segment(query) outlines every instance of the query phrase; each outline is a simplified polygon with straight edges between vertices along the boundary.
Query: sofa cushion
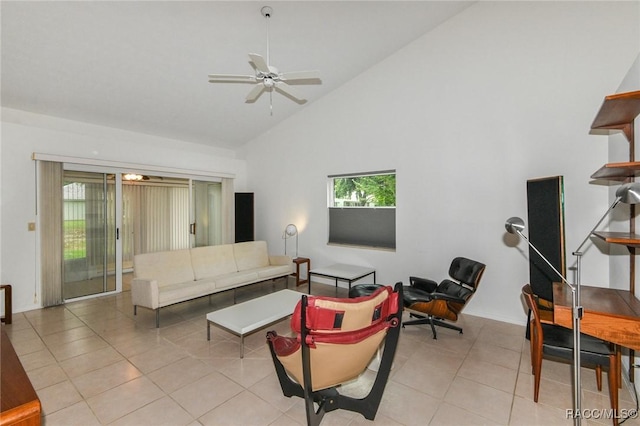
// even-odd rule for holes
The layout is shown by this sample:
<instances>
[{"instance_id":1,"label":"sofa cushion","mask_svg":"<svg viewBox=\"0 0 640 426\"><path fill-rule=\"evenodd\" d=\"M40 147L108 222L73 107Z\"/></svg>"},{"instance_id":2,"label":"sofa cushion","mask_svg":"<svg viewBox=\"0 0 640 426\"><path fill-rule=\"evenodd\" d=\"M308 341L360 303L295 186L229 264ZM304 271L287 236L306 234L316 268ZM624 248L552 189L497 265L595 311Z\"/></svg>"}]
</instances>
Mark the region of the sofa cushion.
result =
<instances>
[{"instance_id":1,"label":"sofa cushion","mask_svg":"<svg viewBox=\"0 0 640 426\"><path fill-rule=\"evenodd\" d=\"M259 281L258 274L254 271L242 271L220 276L215 278L215 288L219 290L230 287L236 287L240 285L248 284Z\"/></svg>"},{"instance_id":2,"label":"sofa cushion","mask_svg":"<svg viewBox=\"0 0 640 426\"><path fill-rule=\"evenodd\" d=\"M221 245L201 247L191 249L191 257L195 278L197 280L210 277L214 277L231 273L238 271L235 260L233 247L230 243L226 245Z\"/></svg>"},{"instance_id":3,"label":"sofa cushion","mask_svg":"<svg viewBox=\"0 0 640 426\"><path fill-rule=\"evenodd\" d=\"M279 277L291 274L292 270L291 271L291 266L287 265L279 265L277 266L270 266L257 269L258 277L261 279L267 279L272 278Z\"/></svg>"},{"instance_id":4,"label":"sofa cushion","mask_svg":"<svg viewBox=\"0 0 640 426\"><path fill-rule=\"evenodd\" d=\"M215 282L211 279L206 279L204 280L183 282L164 285L159 293L159 305L164 306L204 296L215 292Z\"/></svg>"},{"instance_id":5,"label":"sofa cushion","mask_svg":"<svg viewBox=\"0 0 640 426\"><path fill-rule=\"evenodd\" d=\"M156 279L160 287L169 284L191 281L195 280L191 260L190 249L182 249L178 250L142 254L134 255L134 278Z\"/></svg>"},{"instance_id":6,"label":"sofa cushion","mask_svg":"<svg viewBox=\"0 0 640 426\"><path fill-rule=\"evenodd\" d=\"M249 242L245 242L233 244L234 253L238 271L243 271L268 266L269 264L269 256L266 241L253 241Z\"/></svg>"}]
</instances>

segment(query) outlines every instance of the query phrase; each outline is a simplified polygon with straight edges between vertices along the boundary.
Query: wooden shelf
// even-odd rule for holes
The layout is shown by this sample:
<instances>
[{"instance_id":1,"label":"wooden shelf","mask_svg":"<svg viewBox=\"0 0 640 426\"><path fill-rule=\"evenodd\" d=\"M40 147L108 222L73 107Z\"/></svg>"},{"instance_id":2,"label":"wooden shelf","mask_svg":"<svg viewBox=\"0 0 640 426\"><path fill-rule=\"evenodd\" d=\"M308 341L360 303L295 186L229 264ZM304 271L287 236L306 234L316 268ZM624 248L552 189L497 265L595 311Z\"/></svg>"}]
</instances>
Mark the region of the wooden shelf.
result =
<instances>
[{"instance_id":1,"label":"wooden shelf","mask_svg":"<svg viewBox=\"0 0 640 426\"><path fill-rule=\"evenodd\" d=\"M591 129L616 130L622 130L630 142L633 138L633 121L640 113L640 91L628 92L606 96L604 101L592 124Z\"/></svg>"},{"instance_id":2,"label":"wooden shelf","mask_svg":"<svg viewBox=\"0 0 640 426\"><path fill-rule=\"evenodd\" d=\"M618 163L607 163L591 175L591 179L624 180L631 177L640 176L640 162L622 162Z\"/></svg>"},{"instance_id":3,"label":"wooden shelf","mask_svg":"<svg viewBox=\"0 0 640 426\"><path fill-rule=\"evenodd\" d=\"M640 247L640 235L634 233L624 232L609 232L599 231L592 233L596 236L607 242L607 243L624 245L630 247Z\"/></svg>"}]
</instances>

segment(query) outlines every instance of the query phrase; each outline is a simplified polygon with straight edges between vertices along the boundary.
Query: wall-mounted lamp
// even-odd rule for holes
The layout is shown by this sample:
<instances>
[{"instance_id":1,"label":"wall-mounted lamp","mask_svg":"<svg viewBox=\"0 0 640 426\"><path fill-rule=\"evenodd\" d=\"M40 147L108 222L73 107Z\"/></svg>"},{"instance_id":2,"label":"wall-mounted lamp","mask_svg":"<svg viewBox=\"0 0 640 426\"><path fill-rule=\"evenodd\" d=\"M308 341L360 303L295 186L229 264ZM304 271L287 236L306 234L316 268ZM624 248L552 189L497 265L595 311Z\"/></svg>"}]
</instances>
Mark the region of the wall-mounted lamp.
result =
<instances>
[{"instance_id":1,"label":"wall-mounted lamp","mask_svg":"<svg viewBox=\"0 0 640 426\"><path fill-rule=\"evenodd\" d=\"M296 240L295 258L296 257L298 256L298 231L296 225L292 224L288 224L285 228L282 239L283 238L285 241L285 250L284 252L286 256L287 252L287 239L288 239L295 236Z\"/></svg>"}]
</instances>

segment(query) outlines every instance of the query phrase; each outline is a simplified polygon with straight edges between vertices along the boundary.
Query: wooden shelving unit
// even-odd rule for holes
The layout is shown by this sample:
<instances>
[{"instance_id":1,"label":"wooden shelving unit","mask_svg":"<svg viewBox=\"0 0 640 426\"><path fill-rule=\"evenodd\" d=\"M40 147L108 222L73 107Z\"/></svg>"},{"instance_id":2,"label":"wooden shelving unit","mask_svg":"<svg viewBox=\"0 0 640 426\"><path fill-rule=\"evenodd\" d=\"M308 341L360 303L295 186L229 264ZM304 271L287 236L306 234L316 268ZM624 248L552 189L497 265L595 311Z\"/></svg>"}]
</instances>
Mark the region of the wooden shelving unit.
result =
<instances>
[{"instance_id":1,"label":"wooden shelving unit","mask_svg":"<svg viewBox=\"0 0 640 426\"><path fill-rule=\"evenodd\" d=\"M623 181L629 178L640 176L640 162L634 162L607 163L590 176L593 179L615 180Z\"/></svg>"},{"instance_id":2,"label":"wooden shelving unit","mask_svg":"<svg viewBox=\"0 0 640 426\"><path fill-rule=\"evenodd\" d=\"M624 245L630 247L640 247L640 235L635 233L613 232L609 232L599 231L594 233L594 235L608 243L613 244L617 244Z\"/></svg>"},{"instance_id":3,"label":"wooden shelving unit","mask_svg":"<svg viewBox=\"0 0 640 426\"><path fill-rule=\"evenodd\" d=\"M606 96L602 105L592 124L591 129L596 130L618 130L623 132L629 142L633 142L633 126L635 118L640 114L640 91L635 91Z\"/></svg>"},{"instance_id":4,"label":"wooden shelving unit","mask_svg":"<svg viewBox=\"0 0 640 426\"><path fill-rule=\"evenodd\" d=\"M591 129L598 131L622 131L629 143L629 162L607 163L590 177L596 179L604 179L616 181L631 182L636 176L640 176L640 162L635 162L635 144L634 123L635 119L640 113L640 91L629 92L611 95L606 97L592 124ZM628 247L630 254L630 292L635 295L635 249L640 246L640 235L635 233L635 205L630 205L630 213L629 232L594 232L596 236L611 244L620 244Z\"/></svg>"}]
</instances>

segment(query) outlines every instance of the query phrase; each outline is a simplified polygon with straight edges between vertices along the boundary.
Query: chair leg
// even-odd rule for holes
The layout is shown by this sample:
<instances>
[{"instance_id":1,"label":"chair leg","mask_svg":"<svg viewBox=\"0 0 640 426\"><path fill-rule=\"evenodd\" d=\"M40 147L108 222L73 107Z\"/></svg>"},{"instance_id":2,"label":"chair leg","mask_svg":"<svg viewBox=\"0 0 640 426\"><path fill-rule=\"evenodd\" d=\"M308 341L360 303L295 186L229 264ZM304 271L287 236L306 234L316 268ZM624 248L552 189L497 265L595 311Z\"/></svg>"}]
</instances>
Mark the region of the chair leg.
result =
<instances>
[{"instance_id":1,"label":"chair leg","mask_svg":"<svg viewBox=\"0 0 640 426\"><path fill-rule=\"evenodd\" d=\"M530 352L531 370L533 375L534 373L534 351L535 353L534 346L534 342L532 338L530 338Z\"/></svg>"},{"instance_id":2,"label":"chair leg","mask_svg":"<svg viewBox=\"0 0 640 426\"><path fill-rule=\"evenodd\" d=\"M458 331L460 334L464 334L462 328L455 326L451 324L435 318L433 316L421 317L418 315L410 313L410 316L418 319L403 322L402 326L403 328L407 325L420 325L429 324L432 330L434 340L437 339L437 334L435 326L439 326L447 328Z\"/></svg>"},{"instance_id":3,"label":"chair leg","mask_svg":"<svg viewBox=\"0 0 640 426\"><path fill-rule=\"evenodd\" d=\"M532 353L533 360L534 382L534 402L538 402L540 383L541 377L542 355L541 351L538 353Z\"/></svg>"},{"instance_id":4,"label":"chair leg","mask_svg":"<svg viewBox=\"0 0 640 426\"><path fill-rule=\"evenodd\" d=\"M455 326L451 324L437 319L433 319L432 322L436 325L440 326L454 330L458 331L461 334L463 334L463 332L462 328Z\"/></svg>"},{"instance_id":5,"label":"chair leg","mask_svg":"<svg viewBox=\"0 0 640 426\"><path fill-rule=\"evenodd\" d=\"M617 374L618 386L620 390L622 387L623 380L622 379L622 365L621 354L622 354L620 345L615 345L615 349L617 356L617 367L618 371Z\"/></svg>"},{"instance_id":6,"label":"chair leg","mask_svg":"<svg viewBox=\"0 0 640 426\"><path fill-rule=\"evenodd\" d=\"M618 410L619 406L618 399L618 391L620 383L618 372L620 371L619 369L618 358L619 352L615 351L609 358L610 362L608 376L609 393L611 405L613 412L613 425L616 426L618 425Z\"/></svg>"},{"instance_id":7,"label":"chair leg","mask_svg":"<svg viewBox=\"0 0 640 426\"><path fill-rule=\"evenodd\" d=\"M597 386L598 391L601 391L602 389L602 367L601 365L597 365L595 369Z\"/></svg>"}]
</instances>

